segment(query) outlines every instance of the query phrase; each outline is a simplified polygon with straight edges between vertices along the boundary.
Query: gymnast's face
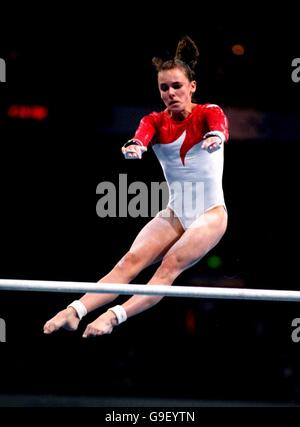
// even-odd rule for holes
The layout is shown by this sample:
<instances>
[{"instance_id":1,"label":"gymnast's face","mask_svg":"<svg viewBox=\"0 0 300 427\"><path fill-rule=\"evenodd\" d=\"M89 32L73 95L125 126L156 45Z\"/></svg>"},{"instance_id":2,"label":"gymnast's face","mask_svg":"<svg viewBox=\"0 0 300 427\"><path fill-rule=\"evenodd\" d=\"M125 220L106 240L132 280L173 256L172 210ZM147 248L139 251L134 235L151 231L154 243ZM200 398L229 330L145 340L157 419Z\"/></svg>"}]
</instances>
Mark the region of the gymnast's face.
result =
<instances>
[{"instance_id":1,"label":"gymnast's face","mask_svg":"<svg viewBox=\"0 0 300 427\"><path fill-rule=\"evenodd\" d=\"M161 97L169 112L173 115L180 114L186 112L190 112L192 104L192 96L196 89L196 81L189 81L184 71L180 68L174 68L169 70L163 70L159 71L158 76L158 84Z\"/></svg>"}]
</instances>

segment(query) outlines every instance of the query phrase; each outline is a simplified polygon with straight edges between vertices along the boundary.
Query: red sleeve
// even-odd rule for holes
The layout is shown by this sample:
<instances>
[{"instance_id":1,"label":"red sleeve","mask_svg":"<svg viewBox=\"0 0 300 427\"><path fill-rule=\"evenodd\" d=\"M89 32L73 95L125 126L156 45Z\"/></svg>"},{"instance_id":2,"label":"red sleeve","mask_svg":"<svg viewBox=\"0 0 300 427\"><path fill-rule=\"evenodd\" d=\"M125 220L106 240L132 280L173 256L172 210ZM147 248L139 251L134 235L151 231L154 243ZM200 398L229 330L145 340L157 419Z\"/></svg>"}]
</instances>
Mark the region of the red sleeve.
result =
<instances>
[{"instance_id":1,"label":"red sleeve","mask_svg":"<svg viewBox=\"0 0 300 427\"><path fill-rule=\"evenodd\" d=\"M229 129L228 120L225 114L221 108L217 105L213 104L206 104L204 109L204 113L206 118L206 122L209 130L209 132L214 132L218 133L221 132L224 136L224 141L227 141L229 137Z\"/></svg>"},{"instance_id":2,"label":"red sleeve","mask_svg":"<svg viewBox=\"0 0 300 427\"><path fill-rule=\"evenodd\" d=\"M152 113L142 118L136 131L133 138L135 140L137 140L142 143L142 145L147 147L152 140L156 133L156 128L155 124L157 119L157 115L156 113Z\"/></svg>"}]
</instances>

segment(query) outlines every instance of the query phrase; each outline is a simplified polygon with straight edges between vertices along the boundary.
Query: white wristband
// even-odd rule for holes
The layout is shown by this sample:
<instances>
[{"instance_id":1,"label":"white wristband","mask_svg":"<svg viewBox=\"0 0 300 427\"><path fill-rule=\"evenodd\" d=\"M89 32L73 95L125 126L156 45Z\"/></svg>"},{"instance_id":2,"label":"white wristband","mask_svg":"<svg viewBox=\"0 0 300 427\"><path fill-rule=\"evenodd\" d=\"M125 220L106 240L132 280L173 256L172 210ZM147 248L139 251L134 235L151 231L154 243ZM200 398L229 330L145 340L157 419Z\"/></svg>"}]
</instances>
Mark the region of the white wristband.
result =
<instances>
[{"instance_id":1,"label":"white wristband","mask_svg":"<svg viewBox=\"0 0 300 427\"><path fill-rule=\"evenodd\" d=\"M225 136L223 132L215 130L216 131L212 131L208 132L204 135L204 139L206 139L206 138L215 136L220 138L221 142L221 144L225 142Z\"/></svg>"},{"instance_id":2,"label":"white wristband","mask_svg":"<svg viewBox=\"0 0 300 427\"><path fill-rule=\"evenodd\" d=\"M114 312L115 316L116 315L118 322L119 325L127 320L127 315L125 310L122 305L117 305L115 306L110 308L107 310Z\"/></svg>"},{"instance_id":3,"label":"white wristband","mask_svg":"<svg viewBox=\"0 0 300 427\"><path fill-rule=\"evenodd\" d=\"M79 300L75 300L70 304L67 306L70 307L74 308L77 313L78 316L80 320L87 314L87 310L84 304Z\"/></svg>"}]
</instances>

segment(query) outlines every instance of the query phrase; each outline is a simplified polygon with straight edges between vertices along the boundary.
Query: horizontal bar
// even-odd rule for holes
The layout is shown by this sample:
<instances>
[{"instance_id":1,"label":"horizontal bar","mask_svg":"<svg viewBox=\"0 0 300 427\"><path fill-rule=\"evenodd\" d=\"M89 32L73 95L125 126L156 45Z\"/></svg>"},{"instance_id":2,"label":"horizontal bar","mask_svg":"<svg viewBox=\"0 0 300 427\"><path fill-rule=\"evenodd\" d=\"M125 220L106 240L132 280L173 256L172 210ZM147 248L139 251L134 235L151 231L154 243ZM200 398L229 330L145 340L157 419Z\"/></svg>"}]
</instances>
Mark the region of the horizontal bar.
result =
<instances>
[{"instance_id":1,"label":"horizontal bar","mask_svg":"<svg viewBox=\"0 0 300 427\"><path fill-rule=\"evenodd\" d=\"M13 291L55 292L76 293L105 293L127 295L149 295L181 297L217 299L230 299L253 300L278 301L300 301L300 291L282 290L255 289L235 288L205 287L178 286L158 285L121 284L117 283L99 283L60 281L24 280L0 279L0 290Z\"/></svg>"}]
</instances>

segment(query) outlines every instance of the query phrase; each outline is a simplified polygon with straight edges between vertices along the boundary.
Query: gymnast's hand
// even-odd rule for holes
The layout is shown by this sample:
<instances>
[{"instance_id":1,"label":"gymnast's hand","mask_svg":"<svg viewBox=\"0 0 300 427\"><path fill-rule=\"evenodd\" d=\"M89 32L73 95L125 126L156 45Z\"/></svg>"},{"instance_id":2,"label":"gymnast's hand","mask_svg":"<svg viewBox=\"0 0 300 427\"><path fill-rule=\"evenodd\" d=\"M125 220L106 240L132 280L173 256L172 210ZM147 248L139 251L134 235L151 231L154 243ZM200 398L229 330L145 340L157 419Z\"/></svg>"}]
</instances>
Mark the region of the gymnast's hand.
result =
<instances>
[{"instance_id":1,"label":"gymnast's hand","mask_svg":"<svg viewBox=\"0 0 300 427\"><path fill-rule=\"evenodd\" d=\"M43 329L45 334L49 334L62 328L73 331L77 330L80 320L76 312L72 307L69 307L59 312L52 318L46 322Z\"/></svg>"},{"instance_id":2,"label":"gymnast's hand","mask_svg":"<svg viewBox=\"0 0 300 427\"><path fill-rule=\"evenodd\" d=\"M221 139L217 136L212 136L203 140L202 145L202 149L206 150L207 152L212 153L216 151L221 148Z\"/></svg>"},{"instance_id":3,"label":"gymnast's hand","mask_svg":"<svg viewBox=\"0 0 300 427\"><path fill-rule=\"evenodd\" d=\"M143 146L139 145L135 143L131 144L126 143L121 149L125 159L141 159L144 152L147 151L147 148Z\"/></svg>"},{"instance_id":4,"label":"gymnast's hand","mask_svg":"<svg viewBox=\"0 0 300 427\"><path fill-rule=\"evenodd\" d=\"M92 323L88 324L83 334L83 338L86 338L109 334L111 333L113 329L118 323L116 316L112 311L107 311L100 316L94 321Z\"/></svg>"}]
</instances>

